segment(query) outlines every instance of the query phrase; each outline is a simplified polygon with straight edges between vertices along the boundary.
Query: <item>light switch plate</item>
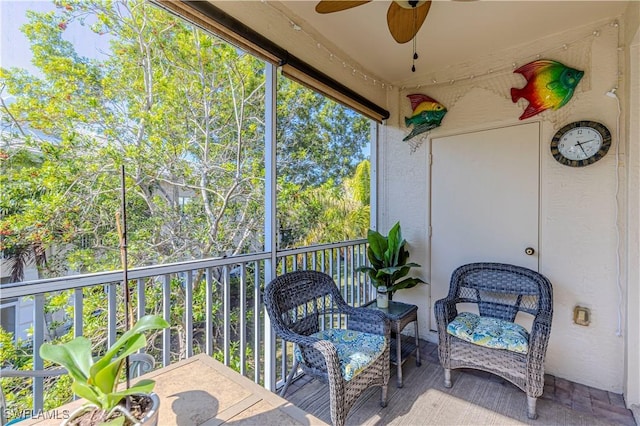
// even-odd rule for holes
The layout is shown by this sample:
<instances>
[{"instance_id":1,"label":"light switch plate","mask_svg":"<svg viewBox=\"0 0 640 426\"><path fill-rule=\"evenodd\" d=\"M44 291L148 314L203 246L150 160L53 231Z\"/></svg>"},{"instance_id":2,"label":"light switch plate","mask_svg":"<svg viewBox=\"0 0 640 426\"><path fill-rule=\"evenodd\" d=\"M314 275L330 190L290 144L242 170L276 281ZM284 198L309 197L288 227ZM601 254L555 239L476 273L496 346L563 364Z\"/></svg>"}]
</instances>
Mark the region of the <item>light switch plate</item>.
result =
<instances>
[{"instance_id":1,"label":"light switch plate","mask_svg":"<svg viewBox=\"0 0 640 426\"><path fill-rule=\"evenodd\" d=\"M583 326L588 326L590 323L590 311L587 307L575 306L573 313L573 320L575 324Z\"/></svg>"}]
</instances>

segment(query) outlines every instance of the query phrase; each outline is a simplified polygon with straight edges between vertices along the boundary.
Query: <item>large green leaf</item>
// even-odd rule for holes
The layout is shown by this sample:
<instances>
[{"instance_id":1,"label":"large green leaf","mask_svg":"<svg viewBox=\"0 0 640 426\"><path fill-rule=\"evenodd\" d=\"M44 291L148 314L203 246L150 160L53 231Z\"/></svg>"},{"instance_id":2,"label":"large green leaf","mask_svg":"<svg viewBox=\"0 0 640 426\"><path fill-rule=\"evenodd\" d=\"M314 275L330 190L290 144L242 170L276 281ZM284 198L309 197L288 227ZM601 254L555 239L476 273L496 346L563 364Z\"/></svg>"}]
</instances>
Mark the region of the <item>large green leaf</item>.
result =
<instances>
[{"instance_id":1,"label":"large green leaf","mask_svg":"<svg viewBox=\"0 0 640 426\"><path fill-rule=\"evenodd\" d=\"M126 396L138 394L146 394L150 393L153 389L155 385L155 381L148 379L144 379L131 386L130 388L115 392L111 395L119 396L121 399Z\"/></svg>"},{"instance_id":2,"label":"large green leaf","mask_svg":"<svg viewBox=\"0 0 640 426\"><path fill-rule=\"evenodd\" d=\"M99 387L103 392L108 393L113 392L117 384L117 380L119 376L124 362L124 358L140 349L146 347L146 340L145 336L140 334L132 336L127 340L122 348L121 354L114 358L106 365L102 369L98 370L95 365L102 365L96 362L92 368L92 379L94 380L93 384Z\"/></svg>"},{"instance_id":3,"label":"large green leaf","mask_svg":"<svg viewBox=\"0 0 640 426\"><path fill-rule=\"evenodd\" d=\"M383 259L381 258L377 258L376 254L374 252L370 245L367 250L367 253L370 264L375 268L379 268L384 267Z\"/></svg>"},{"instance_id":4,"label":"large green leaf","mask_svg":"<svg viewBox=\"0 0 640 426\"><path fill-rule=\"evenodd\" d=\"M384 255L387 249L387 239L378 232L370 229L368 232L367 238L369 243L369 247L376 260L381 261L384 259ZM370 258L371 261L371 255Z\"/></svg>"},{"instance_id":5,"label":"large green leaf","mask_svg":"<svg viewBox=\"0 0 640 426\"><path fill-rule=\"evenodd\" d=\"M400 223L396 222L389 232L388 237L388 245L387 266L392 266L397 265L398 259L398 254L401 247L402 236L401 235Z\"/></svg>"},{"instance_id":6,"label":"large green leaf","mask_svg":"<svg viewBox=\"0 0 640 426\"><path fill-rule=\"evenodd\" d=\"M154 329L161 329L169 327L169 323L161 317L154 315L146 315L138 320L136 324L129 330L124 333L109 349L101 359L97 360L90 370L92 375L103 369L115 359L121 359L133 353L142 347L140 337L143 332ZM115 373L114 369L110 368L110 373Z\"/></svg>"},{"instance_id":7,"label":"large green leaf","mask_svg":"<svg viewBox=\"0 0 640 426\"><path fill-rule=\"evenodd\" d=\"M87 400L99 407L105 409L104 405L103 407L104 395L96 387L92 386L85 382L74 380L71 386L72 391L78 396Z\"/></svg>"},{"instance_id":8,"label":"large green leaf","mask_svg":"<svg viewBox=\"0 0 640 426\"><path fill-rule=\"evenodd\" d=\"M152 380L146 379L138 382L130 387L130 388L111 393L107 395L107 403L112 407L118 404L121 400L127 396L131 395L142 394L147 394L151 392L155 386L155 382Z\"/></svg>"},{"instance_id":9,"label":"large green leaf","mask_svg":"<svg viewBox=\"0 0 640 426\"><path fill-rule=\"evenodd\" d=\"M406 241L403 240L403 241L399 249L398 257L397 262L398 265L405 265L409 257L409 252L405 249Z\"/></svg>"},{"instance_id":10,"label":"large green leaf","mask_svg":"<svg viewBox=\"0 0 640 426\"><path fill-rule=\"evenodd\" d=\"M92 362L91 351L91 340L81 336L63 344L55 344L46 343L42 344L39 351L42 358L60 365L66 369L74 380L86 382L90 374L90 370Z\"/></svg>"},{"instance_id":11,"label":"large green leaf","mask_svg":"<svg viewBox=\"0 0 640 426\"><path fill-rule=\"evenodd\" d=\"M398 282L393 286L395 290L397 290L415 287L416 285L420 283L424 283L424 281L418 278L408 278L399 282Z\"/></svg>"}]
</instances>

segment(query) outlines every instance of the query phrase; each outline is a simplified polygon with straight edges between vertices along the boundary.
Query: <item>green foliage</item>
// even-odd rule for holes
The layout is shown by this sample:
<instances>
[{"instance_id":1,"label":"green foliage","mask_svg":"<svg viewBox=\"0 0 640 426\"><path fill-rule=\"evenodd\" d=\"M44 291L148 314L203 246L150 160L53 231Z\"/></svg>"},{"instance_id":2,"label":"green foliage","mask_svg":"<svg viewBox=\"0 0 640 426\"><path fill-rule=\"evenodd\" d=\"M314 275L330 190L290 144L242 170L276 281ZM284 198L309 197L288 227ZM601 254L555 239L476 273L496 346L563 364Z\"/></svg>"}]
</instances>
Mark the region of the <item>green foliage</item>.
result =
<instances>
[{"instance_id":1,"label":"green foliage","mask_svg":"<svg viewBox=\"0 0 640 426\"><path fill-rule=\"evenodd\" d=\"M317 187L331 180L339 186L346 177L353 174L354 166L365 159L363 148L368 144L370 127L369 121L364 117L290 80L281 77L278 81L277 139L278 143L277 158L278 175L286 182L300 185L304 188Z\"/></svg>"},{"instance_id":2,"label":"green foliage","mask_svg":"<svg viewBox=\"0 0 640 426\"><path fill-rule=\"evenodd\" d=\"M370 221L370 209L369 202L370 180L368 175L369 167L369 160L364 160L357 166L353 175L345 177L341 185L336 185L334 181L330 180L318 187L303 187L302 185L280 180L278 219L282 230L281 241L281 247L289 247L341 241L363 238L366 234Z\"/></svg>"},{"instance_id":3,"label":"green foliage","mask_svg":"<svg viewBox=\"0 0 640 426\"><path fill-rule=\"evenodd\" d=\"M141 318L131 329L126 331L103 356L93 360L92 355L92 345L90 340L85 337L78 337L66 343L57 345L48 343L43 344L40 348L40 354L42 358L58 364L67 369L68 373L73 379L72 389L76 395L86 399L89 403L108 413L116 407L123 398L129 395L150 393L155 383L150 380L142 380L127 389L117 391L118 380L127 356L146 346L146 339L143 333L148 330L159 329L169 327L169 323L162 318L157 316L148 315Z\"/></svg>"},{"instance_id":4,"label":"green foliage","mask_svg":"<svg viewBox=\"0 0 640 426\"><path fill-rule=\"evenodd\" d=\"M265 92L264 63L143 0L94 1L55 1L56 10L45 13L29 12L22 30L29 41L36 72L13 68L0 68L0 96L15 101L0 104L0 188L0 248L12 270L13 281L22 281L26 266L36 264L40 277L113 270L121 268L114 214L120 209L120 165L126 165L128 259L131 267L237 254L262 250L264 221L264 118ZM369 139L369 120L281 76L278 81L278 220L291 230L290 244L307 244L363 237L369 225L368 165L363 150ZM93 353L106 354L107 292L100 286L83 289L83 334L93 342ZM64 34L71 27L85 27L88 37L108 39L108 54L84 57ZM194 340L204 340L203 322L207 316L204 278L193 276ZM177 335L184 336L184 282L172 276L170 322ZM65 377L45 382L45 410L66 402L72 388ZM221 273L213 271L214 346L223 340ZM20 369L32 369L29 342L15 342L2 363ZM156 278L143 281L147 313L158 314L162 309L161 286ZM47 295L46 314L66 312L65 321L72 317L71 291ZM23 381L11 387L19 409L30 409L30 381ZM58 344L70 341L73 332L55 333L56 324L49 322L46 335ZM231 310L231 338L237 340L240 311L237 304ZM172 360L183 355L183 339L173 339ZM232 350L232 365L239 366L239 347ZM231 295L238 293L239 280L231 279ZM117 312L117 328L123 324L125 312ZM247 347L247 358L257 356ZM247 298L254 291L249 283Z\"/></svg>"},{"instance_id":5,"label":"green foliage","mask_svg":"<svg viewBox=\"0 0 640 426\"><path fill-rule=\"evenodd\" d=\"M406 242L402 237L400 225L398 221L391 229L386 237L376 231L370 229L367 236L369 244L367 255L371 266L363 266L358 268L359 271L368 274L372 283L376 288L379 286L386 286L388 291L392 293L398 290L406 288L411 288L424 281L418 278L409 277L405 278L413 267L420 267L420 265L413 263L408 263L409 253L405 248Z\"/></svg>"}]
</instances>

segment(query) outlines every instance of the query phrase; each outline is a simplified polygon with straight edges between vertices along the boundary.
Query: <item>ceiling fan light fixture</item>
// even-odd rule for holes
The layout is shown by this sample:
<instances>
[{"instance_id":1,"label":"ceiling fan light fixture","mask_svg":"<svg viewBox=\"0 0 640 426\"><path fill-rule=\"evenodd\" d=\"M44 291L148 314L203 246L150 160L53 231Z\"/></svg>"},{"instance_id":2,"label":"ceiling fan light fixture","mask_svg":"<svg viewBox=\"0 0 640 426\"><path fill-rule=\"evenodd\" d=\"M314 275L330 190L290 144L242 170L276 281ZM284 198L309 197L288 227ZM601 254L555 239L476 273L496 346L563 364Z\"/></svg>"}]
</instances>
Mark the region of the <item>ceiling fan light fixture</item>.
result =
<instances>
[{"instance_id":1,"label":"ceiling fan light fixture","mask_svg":"<svg viewBox=\"0 0 640 426\"><path fill-rule=\"evenodd\" d=\"M411 0L413 1L407 0L396 0L395 3L396 3L401 7L405 9L412 9L420 6L427 2L427 0Z\"/></svg>"}]
</instances>

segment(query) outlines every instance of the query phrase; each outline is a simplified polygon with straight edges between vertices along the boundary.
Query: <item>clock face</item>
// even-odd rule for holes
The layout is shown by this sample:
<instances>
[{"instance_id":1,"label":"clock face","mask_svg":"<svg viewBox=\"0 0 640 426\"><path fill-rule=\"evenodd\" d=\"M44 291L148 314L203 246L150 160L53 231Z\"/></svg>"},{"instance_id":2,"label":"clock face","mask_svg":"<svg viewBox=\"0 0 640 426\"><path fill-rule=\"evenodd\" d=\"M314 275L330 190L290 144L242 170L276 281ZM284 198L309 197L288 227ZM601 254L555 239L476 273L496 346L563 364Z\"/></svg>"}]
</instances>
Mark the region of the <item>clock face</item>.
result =
<instances>
[{"instance_id":1,"label":"clock face","mask_svg":"<svg viewBox=\"0 0 640 426\"><path fill-rule=\"evenodd\" d=\"M557 132L551 142L551 152L555 159L562 164L574 167L581 167L594 163L604 156L608 151L611 144L611 137L610 133L606 127L599 123L591 121L581 121L568 124Z\"/></svg>"}]
</instances>

